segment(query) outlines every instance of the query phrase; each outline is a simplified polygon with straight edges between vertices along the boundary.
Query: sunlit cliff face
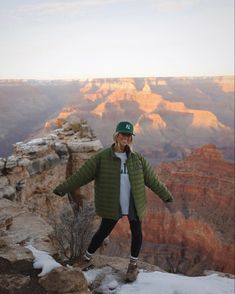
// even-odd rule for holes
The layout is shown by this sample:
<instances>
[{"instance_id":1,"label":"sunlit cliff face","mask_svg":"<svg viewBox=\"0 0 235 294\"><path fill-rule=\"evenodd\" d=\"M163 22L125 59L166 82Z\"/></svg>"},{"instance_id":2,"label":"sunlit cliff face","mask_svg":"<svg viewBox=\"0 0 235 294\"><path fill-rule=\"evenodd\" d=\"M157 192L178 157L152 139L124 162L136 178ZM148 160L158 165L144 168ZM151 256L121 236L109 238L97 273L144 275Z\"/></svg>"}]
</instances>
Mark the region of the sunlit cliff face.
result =
<instances>
[{"instance_id":1,"label":"sunlit cliff face","mask_svg":"<svg viewBox=\"0 0 235 294\"><path fill-rule=\"evenodd\" d=\"M44 128L49 130L49 129L57 127L61 127L61 126L67 118L73 114L76 114L77 112L74 108L70 107L69 108L65 108L64 110L60 112L56 118L46 122L45 121Z\"/></svg>"},{"instance_id":2,"label":"sunlit cliff face","mask_svg":"<svg viewBox=\"0 0 235 294\"><path fill-rule=\"evenodd\" d=\"M230 78L186 78L156 78L122 79L99 79L83 82L83 87L79 88L80 94L76 93L75 97L79 97L77 109L77 115L89 121L97 135L106 147L110 142L113 132L113 127L119 120L128 120L132 121L135 127L136 136L134 144L139 147L139 151L144 150L149 157L153 158L159 155L159 159L164 157L165 152L170 156L179 156L184 153L184 149L200 146L209 143L215 144L218 146L232 146L233 130L233 108L231 92L222 92L232 89L233 80ZM62 112L58 118L60 123L69 113ZM233 158L231 147L225 150L230 158ZM166 152L164 148L165 144L169 145ZM180 152L178 148L182 148Z\"/></svg>"},{"instance_id":3,"label":"sunlit cliff face","mask_svg":"<svg viewBox=\"0 0 235 294\"><path fill-rule=\"evenodd\" d=\"M1 151L17 141L22 140L22 136L34 136L41 125L45 125L44 134L50 129L61 127L65 119L75 116L88 121L96 134L102 141L105 146L110 145L114 126L120 120L130 120L135 126L137 135L135 141L140 151L144 150L149 157L163 159L165 144L168 144L166 157L183 154L185 149L198 147L204 144L212 143L222 148L227 154L229 159L234 157L233 153L234 119L234 99L232 90L234 90L234 77L168 78L153 78L97 79L63 83L59 82L47 83L47 87L40 83L18 82L17 87L17 94L14 86L2 81L0 92L0 108L8 112L2 111L0 117L0 141ZM52 113L60 113L57 117L51 120ZM28 102L23 104L21 99ZM68 108L72 104L74 109ZM33 134L29 134L34 129Z\"/></svg>"},{"instance_id":4,"label":"sunlit cliff face","mask_svg":"<svg viewBox=\"0 0 235 294\"><path fill-rule=\"evenodd\" d=\"M93 111L92 109L92 113L100 117L102 117L102 116L105 112L106 107L106 103L103 103L99 104Z\"/></svg>"},{"instance_id":5,"label":"sunlit cliff face","mask_svg":"<svg viewBox=\"0 0 235 294\"><path fill-rule=\"evenodd\" d=\"M148 128L150 128L154 130L161 129L165 129L167 126L166 122L165 122L159 114L147 114L140 116L140 117L135 125L135 132L136 134L140 134L144 132L143 122L146 120L149 122Z\"/></svg>"},{"instance_id":6,"label":"sunlit cliff face","mask_svg":"<svg viewBox=\"0 0 235 294\"><path fill-rule=\"evenodd\" d=\"M223 91L227 93L230 92L234 92L234 77L217 77L219 78L214 78L215 83L216 83L220 86Z\"/></svg>"},{"instance_id":7,"label":"sunlit cliff face","mask_svg":"<svg viewBox=\"0 0 235 294\"><path fill-rule=\"evenodd\" d=\"M223 128L228 129L228 127L227 127L218 121L217 117L212 113L208 111L207 111L193 110L195 111L190 111L188 112L193 114L193 119L191 125L192 127L201 128L215 128L215 129L219 128Z\"/></svg>"},{"instance_id":8,"label":"sunlit cliff face","mask_svg":"<svg viewBox=\"0 0 235 294\"><path fill-rule=\"evenodd\" d=\"M132 92L122 91L115 91L108 97L106 101L99 104L92 112L94 114L100 117L104 117L105 113L109 112L109 105L113 105L116 111L121 113L125 107L125 103L132 102L136 104L138 108L143 114L141 115L136 123L136 132L141 134L141 125L146 119L149 121L149 125L154 128L164 128L168 125L162 116L161 118L161 114L155 112L161 112L174 113L179 114L179 121L180 119L180 112L183 115L191 115L192 119L190 127L201 128L226 128L226 126L220 122L219 122L217 118L212 112L204 110L191 109L185 106L185 104L181 102L173 102L165 100L159 95L154 94L150 93L131 91Z\"/></svg>"}]
</instances>

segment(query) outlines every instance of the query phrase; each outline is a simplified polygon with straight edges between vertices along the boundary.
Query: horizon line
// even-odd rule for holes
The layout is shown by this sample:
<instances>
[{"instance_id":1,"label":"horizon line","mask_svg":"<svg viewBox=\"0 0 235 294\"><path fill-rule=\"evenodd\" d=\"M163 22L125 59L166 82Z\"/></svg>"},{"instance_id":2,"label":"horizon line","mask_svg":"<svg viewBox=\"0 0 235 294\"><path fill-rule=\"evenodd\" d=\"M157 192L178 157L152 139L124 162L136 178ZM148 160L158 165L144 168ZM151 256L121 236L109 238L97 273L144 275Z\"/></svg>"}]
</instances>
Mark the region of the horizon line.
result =
<instances>
[{"instance_id":1,"label":"horizon line","mask_svg":"<svg viewBox=\"0 0 235 294\"><path fill-rule=\"evenodd\" d=\"M223 74L219 75L215 74L217 75L177 75L173 76L173 75L160 76L148 75L150 76L145 75L141 76L134 76L136 75L130 76L115 76L111 77L103 76L92 76L94 77L89 76L71 77L72 78L67 77L63 77L59 78L60 77L42 78L33 78L35 77L27 78L28 77L20 78L1 78L0 76L0 81L6 80L19 81L31 81L35 80L42 81L64 81L83 80L106 79L122 79L141 78L211 78L218 77L216 78L223 77L234 77L234 74Z\"/></svg>"}]
</instances>

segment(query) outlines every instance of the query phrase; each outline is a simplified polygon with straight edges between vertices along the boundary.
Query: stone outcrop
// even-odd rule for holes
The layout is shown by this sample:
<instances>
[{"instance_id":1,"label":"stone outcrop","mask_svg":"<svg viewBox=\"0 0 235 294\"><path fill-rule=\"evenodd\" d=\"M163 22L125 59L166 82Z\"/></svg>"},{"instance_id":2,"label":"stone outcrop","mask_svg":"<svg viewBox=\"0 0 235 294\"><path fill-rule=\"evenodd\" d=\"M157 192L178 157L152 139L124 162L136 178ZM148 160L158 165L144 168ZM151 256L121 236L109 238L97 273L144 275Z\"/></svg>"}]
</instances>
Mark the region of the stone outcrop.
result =
<instances>
[{"instance_id":1,"label":"stone outcrop","mask_svg":"<svg viewBox=\"0 0 235 294\"><path fill-rule=\"evenodd\" d=\"M143 222L144 242L142 252L142 258L146 261L158 265L166 270L192 275L203 274L204 269L234 273L234 165L228 162L224 161L221 154L214 145L206 145L201 148L194 150L185 160L162 164L157 170L160 179L165 183L172 193L174 197L174 202L170 204L165 204L150 191L147 192L148 198L148 205L147 214ZM124 218L117 226L113 234L110 245L107 249L107 253L127 257L129 253L130 237L129 224Z\"/></svg>"},{"instance_id":2,"label":"stone outcrop","mask_svg":"<svg viewBox=\"0 0 235 294\"><path fill-rule=\"evenodd\" d=\"M0 292L7 293L42 293L51 293L46 282L42 282L43 286L39 284L37 279L34 278L37 271L33 269L33 257L31 251L24 246L30 244L40 250L44 250L53 255L57 253L57 248L55 248L51 238L53 219L66 207L71 207L70 200L66 197L59 197L53 194L53 189L61 182L83 164L86 159L99 150L102 146L99 140L94 137L89 127L85 121L77 122L70 123L65 122L60 129L56 129L46 136L42 138L33 139L27 142L19 142L14 145L14 153L9 157L5 159L0 159L0 270L1 276L0 285ZM78 192L83 201L89 202L92 198L93 193L92 184L82 188ZM78 282L73 293L87 293L87 286L81 287L82 292L78 292L78 288L81 286Z\"/></svg>"},{"instance_id":3,"label":"stone outcrop","mask_svg":"<svg viewBox=\"0 0 235 294\"><path fill-rule=\"evenodd\" d=\"M49 206L58 201L58 198L52 194L53 188L58 183L66 178L73 171L69 168L75 169L83 163L90 155L98 150L102 147L100 141L93 138L88 126L84 123L81 124L79 131L73 131L74 124L70 126L66 123L64 128L55 130L50 134L43 138L34 139L28 142L20 142L15 144L13 155L5 159L0 159L0 170L1 174L0 181L0 199L4 198L16 201L29 207L31 211L37 211L39 208L41 214L48 212ZM40 201L45 201L44 205L38 205ZM71 164L71 162L76 162L76 164ZM42 210L44 206L44 213Z\"/></svg>"}]
</instances>

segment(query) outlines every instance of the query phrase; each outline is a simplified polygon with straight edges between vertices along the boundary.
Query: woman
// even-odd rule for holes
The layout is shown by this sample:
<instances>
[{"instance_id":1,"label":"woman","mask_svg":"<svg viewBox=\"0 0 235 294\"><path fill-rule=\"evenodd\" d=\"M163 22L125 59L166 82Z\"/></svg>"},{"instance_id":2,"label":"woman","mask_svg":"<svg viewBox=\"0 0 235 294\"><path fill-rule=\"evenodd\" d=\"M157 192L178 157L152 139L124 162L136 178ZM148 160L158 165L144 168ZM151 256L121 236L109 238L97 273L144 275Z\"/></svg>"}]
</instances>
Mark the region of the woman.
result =
<instances>
[{"instance_id":1,"label":"woman","mask_svg":"<svg viewBox=\"0 0 235 294\"><path fill-rule=\"evenodd\" d=\"M112 146L101 151L87 160L83 166L63 183L54 189L54 193L61 196L74 191L78 188L94 180L95 180L95 203L96 213L102 218L100 226L98 230L94 235L88 248L83 258L90 262L94 253L101 245L105 238L109 235L116 224L122 216L127 215L129 220L132 237L130 261L126 275L126 281L131 282L135 280L138 274L137 262L142 243L142 232L141 223L145 214L146 206L145 186L147 186L165 202L169 202L173 200L172 195L158 178L150 164L138 153L132 150L133 126L130 122L124 121L118 123L116 130L113 136L114 142Z\"/></svg>"}]
</instances>

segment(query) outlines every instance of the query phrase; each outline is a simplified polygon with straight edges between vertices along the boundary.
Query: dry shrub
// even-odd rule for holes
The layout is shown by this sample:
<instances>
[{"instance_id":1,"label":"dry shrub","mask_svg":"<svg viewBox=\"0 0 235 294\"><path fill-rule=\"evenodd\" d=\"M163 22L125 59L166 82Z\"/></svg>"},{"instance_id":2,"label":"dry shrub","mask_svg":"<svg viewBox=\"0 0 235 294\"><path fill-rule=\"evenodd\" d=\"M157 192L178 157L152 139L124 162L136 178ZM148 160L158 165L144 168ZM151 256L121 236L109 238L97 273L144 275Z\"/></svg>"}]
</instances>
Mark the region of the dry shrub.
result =
<instances>
[{"instance_id":1,"label":"dry shrub","mask_svg":"<svg viewBox=\"0 0 235 294\"><path fill-rule=\"evenodd\" d=\"M58 249L61 260L67 259L72 260L81 260L81 259L91 240L93 232L94 220L95 216L94 207L91 205L85 205L79 208L79 211L76 213L74 208L70 206L65 207L59 216L53 218L52 225L54 229L53 233L51 235L52 240Z\"/></svg>"}]
</instances>

